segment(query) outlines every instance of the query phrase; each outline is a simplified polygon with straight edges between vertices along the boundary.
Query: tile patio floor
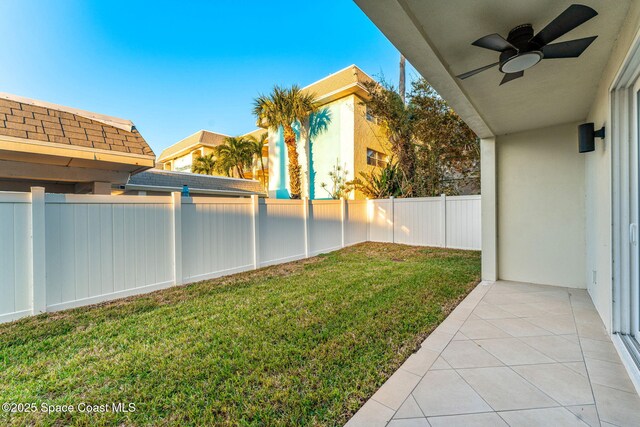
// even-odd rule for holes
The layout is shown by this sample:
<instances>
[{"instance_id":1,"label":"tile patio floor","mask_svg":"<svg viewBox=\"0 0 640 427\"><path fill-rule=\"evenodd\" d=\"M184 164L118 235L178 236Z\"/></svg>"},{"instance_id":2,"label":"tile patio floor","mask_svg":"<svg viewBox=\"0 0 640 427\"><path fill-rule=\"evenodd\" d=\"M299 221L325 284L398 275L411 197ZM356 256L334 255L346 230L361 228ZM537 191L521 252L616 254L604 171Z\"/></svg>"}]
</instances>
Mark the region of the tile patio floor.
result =
<instances>
[{"instance_id":1,"label":"tile patio floor","mask_svg":"<svg viewBox=\"0 0 640 427\"><path fill-rule=\"evenodd\" d=\"M640 400L596 311L587 292L583 290L501 281L494 284L481 283L423 343L419 351L413 354L351 419L346 426L432 427L449 426L640 426Z\"/></svg>"}]
</instances>

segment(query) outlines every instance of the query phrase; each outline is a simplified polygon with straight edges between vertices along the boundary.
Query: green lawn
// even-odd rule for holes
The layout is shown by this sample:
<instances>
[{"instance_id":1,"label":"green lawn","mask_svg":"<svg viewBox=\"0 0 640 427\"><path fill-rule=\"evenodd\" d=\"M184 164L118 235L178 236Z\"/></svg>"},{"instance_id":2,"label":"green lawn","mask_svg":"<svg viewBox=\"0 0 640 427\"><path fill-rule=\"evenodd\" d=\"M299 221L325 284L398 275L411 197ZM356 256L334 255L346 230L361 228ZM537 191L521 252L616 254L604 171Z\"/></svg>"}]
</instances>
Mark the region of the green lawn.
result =
<instances>
[{"instance_id":1,"label":"green lawn","mask_svg":"<svg viewBox=\"0 0 640 427\"><path fill-rule=\"evenodd\" d=\"M343 425L479 281L480 263L479 252L436 249L387 244L366 243L310 259L93 306L38 316L0 326L0 402L63 404L77 405L82 402L98 406L115 402L135 403L135 413L46 413L10 414L0 411L0 424L16 425L322 425Z\"/></svg>"}]
</instances>

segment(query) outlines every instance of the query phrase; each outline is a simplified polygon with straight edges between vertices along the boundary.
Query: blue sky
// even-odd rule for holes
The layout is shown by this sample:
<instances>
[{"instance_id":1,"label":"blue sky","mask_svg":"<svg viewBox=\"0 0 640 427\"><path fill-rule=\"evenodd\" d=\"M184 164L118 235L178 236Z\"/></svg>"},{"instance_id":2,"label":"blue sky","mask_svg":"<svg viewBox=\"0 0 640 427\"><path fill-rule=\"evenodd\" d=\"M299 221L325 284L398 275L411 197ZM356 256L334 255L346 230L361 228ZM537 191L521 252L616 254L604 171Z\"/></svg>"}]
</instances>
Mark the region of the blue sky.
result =
<instances>
[{"instance_id":1,"label":"blue sky","mask_svg":"<svg viewBox=\"0 0 640 427\"><path fill-rule=\"evenodd\" d=\"M251 114L252 99L260 93L268 93L274 84L303 86L354 63L373 76L397 82L398 52L351 0L296 1L193 1L171 2L158 1L2 0L0 4L0 42L3 46L3 63L0 69L0 91L52 102L132 120L157 154L176 141L203 128L231 135L245 133L255 128L255 120ZM408 78L415 77L415 71L408 66Z\"/></svg>"}]
</instances>

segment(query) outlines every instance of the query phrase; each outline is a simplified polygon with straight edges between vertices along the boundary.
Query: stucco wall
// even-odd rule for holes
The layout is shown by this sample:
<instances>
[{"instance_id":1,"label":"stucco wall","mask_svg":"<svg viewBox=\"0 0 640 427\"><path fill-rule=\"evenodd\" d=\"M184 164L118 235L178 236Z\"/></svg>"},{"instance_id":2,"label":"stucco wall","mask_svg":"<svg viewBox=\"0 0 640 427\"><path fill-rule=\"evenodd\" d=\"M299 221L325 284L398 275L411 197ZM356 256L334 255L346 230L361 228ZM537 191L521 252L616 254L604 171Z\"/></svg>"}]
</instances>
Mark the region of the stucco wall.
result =
<instances>
[{"instance_id":1,"label":"stucco wall","mask_svg":"<svg viewBox=\"0 0 640 427\"><path fill-rule=\"evenodd\" d=\"M585 272L585 207L584 156L577 152L577 122L563 125L501 136L496 139L498 208L498 272L500 279L582 288L586 287Z\"/></svg>"},{"instance_id":2,"label":"stucco wall","mask_svg":"<svg viewBox=\"0 0 640 427\"><path fill-rule=\"evenodd\" d=\"M604 143L597 138L595 152L585 154L586 216L586 276L590 295L608 330L611 331L612 302L612 253L611 240L612 225L611 208L612 204L611 189L611 160L610 137L612 133L610 125L610 88L640 26L640 3L633 2L627 14L627 19L619 35L604 72L589 114L586 121L594 123L597 130L604 125L608 131Z\"/></svg>"}]
</instances>

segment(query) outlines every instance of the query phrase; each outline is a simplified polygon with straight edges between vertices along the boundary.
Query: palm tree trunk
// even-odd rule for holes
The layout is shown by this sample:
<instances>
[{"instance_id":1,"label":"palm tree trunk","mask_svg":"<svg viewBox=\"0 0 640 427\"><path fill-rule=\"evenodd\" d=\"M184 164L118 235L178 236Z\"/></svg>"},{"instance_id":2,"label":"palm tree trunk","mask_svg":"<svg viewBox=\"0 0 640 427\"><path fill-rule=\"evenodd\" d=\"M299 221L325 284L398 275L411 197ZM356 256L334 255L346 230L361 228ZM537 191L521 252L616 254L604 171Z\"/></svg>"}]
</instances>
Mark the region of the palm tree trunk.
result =
<instances>
[{"instance_id":1,"label":"palm tree trunk","mask_svg":"<svg viewBox=\"0 0 640 427\"><path fill-rule=\"evenodd\" d=\"M299 160L296 145L296 138L295 133L291 125L284 126L284 142L287 147L288 159L288 168L290 183L290 199L301 199L301 167L299 164Z\"/></svg>"}]
</instances>

